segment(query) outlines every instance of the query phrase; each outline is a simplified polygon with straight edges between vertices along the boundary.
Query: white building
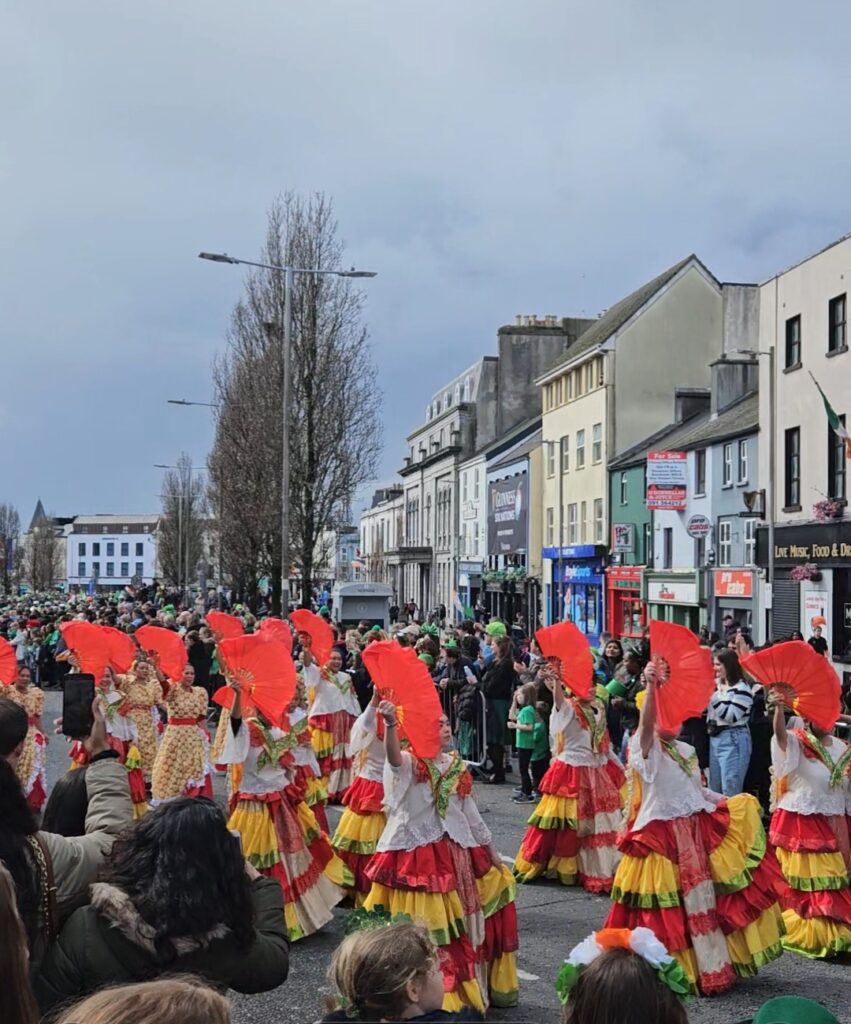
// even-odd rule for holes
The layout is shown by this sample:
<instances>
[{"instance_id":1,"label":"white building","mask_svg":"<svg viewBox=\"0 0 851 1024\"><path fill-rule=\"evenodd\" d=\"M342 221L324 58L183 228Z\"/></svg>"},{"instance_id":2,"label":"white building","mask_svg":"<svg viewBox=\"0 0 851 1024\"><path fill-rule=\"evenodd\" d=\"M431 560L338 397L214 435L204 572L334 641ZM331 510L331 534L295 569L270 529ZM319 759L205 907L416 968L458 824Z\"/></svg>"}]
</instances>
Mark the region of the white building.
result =
<instances>
[{"instance_id":1,"label":"white building","mask_svg":"<svg viewBox=\"0 0 851 1024\"><path fill-rule=\"evenodd\" d=\"M389 553L397 551L400 544L403 530L403 489L398 485L375 490L370 508L362 512L360 522L360 555L358 561L363 566L358 577L369 582L385 583L393 587L395 601L399 602L398 581L399 563L390 564Z\"/></svg>"},{"instance_id":2,"label":"white building","mask_svg":"<svg viewBox=\"0 0 851 1024\"><path fill-rule=\"evenodd\" d=\"M124 514L109 515L78 516L73 521L67 534L67 580L69 589L82 589L92 584L99 590L124 588L136 578L148 584L157 576L157 539L158 515Z\"/></svg>"},{"instance_id":3,"label":"white building","mask_svg":"<svg viewBox=\"0 0 851 1024\"><path fill-rule=\"evenodd\" d=\"M482 578L487 552L487 513L486 456L484 452L480 452L459 465L460 492L460 543L458 567L458 588L460 600L465 607L474 608L482 592L483 582Z\"/></svg>"}]
</instances>

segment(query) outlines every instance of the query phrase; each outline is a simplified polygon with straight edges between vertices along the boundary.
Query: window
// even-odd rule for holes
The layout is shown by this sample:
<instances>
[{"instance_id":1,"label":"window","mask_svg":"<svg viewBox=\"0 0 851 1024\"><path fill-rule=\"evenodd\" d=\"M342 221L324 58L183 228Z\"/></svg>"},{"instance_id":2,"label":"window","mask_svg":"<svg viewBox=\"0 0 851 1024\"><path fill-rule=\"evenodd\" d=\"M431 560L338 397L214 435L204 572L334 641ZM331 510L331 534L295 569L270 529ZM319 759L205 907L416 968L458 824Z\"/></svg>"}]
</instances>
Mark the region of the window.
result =
<instances>
[{"instance_id":1,"label":"window","mask_svg":"<svg viewBox=\"0 0 851 1024\"><path fill-rule=\"evenodd\" d=\"M794 427L785 430L784 459L785 477L784 504L786 508L800 508L800 427Z\"/></svg>"},{"instance_id":2,"label":"window","mask_svg":"<svg viewBox=\"0 0 851 1024\"><path fill-rule=\"evenodd\" d=\"M108 528L107 526L103 526L102 529L102 534L105 534L109 532Z\"/></svg>"},{"instance_id":3,"label":"window","mask_svg":"<svg viewBox=\"0 0 851 1024\"><path fill-rule=\"evenodd\" d=\"M788 369L798 367L801 363L801 317L799 315L786 320L785 356L785 367Z\"/></svg>"},{"instance_id":4,"label":"window","mask_svg":"<svg viewBox=\"0 0 851 1024\"><path fill-rule=\"evenodd\" d=\"M432 501L430 494L426 496L424 507L424 541L425 545L430 545L431 541L431 523Z\"/></svg>"},{"instance_id":5,"label":"window","mask_svg":"<svg viewBox=\"0 0 851 1024\"><path fill-rule=\"evenodd\" d=\"M129 528L127 525L123 525L122 528L122 533L125 534L129 533Z\"/></svg>"},{"instance_id":6,"label":"window","mask_svg":"<svg viewBox=\"0 0 851 1024\"><path fill-rule=\"evenodd\" d=\"M577 544L577 514L578 510L576 502L568 505L568 518L567 516L568 531L567 544Z\"/></svg>"},{"instance_id":7,"label":"window","mask_svg":"<svg viewBox=\"0 0 851 1024\"><path fill-rule=\"evenodd\" d=\"M475 500L478 500L480 495L480 471L478 466L475 471L474 484L474 496Z\"/></svg>"},{"instance_id":8,"label":"window","mask_svg":"<svg viewBox=\"0 0 851 1024\"><path fill-rule=\"evenodd\" d=\"M461 387L460 383L455 385L454 392L454 402L456 405L460 403L461 397Z\"/></svg>"},{"instance_id":9,"label":"window","mask_svg":"<svg viewBox=\"0 0 851 1024\"><path fill-rule=\"evenodd\" d=\"M78 556L86 556L86 546L85 542L81 542L83 543L78 543Z\"/></svg>"},{"instance_id":10,"label":"window","mask_svg":"<svg viewBox=\"0 0 851 1024\"><path fill-rule=\"evenodd\" d=\"M578 470L584 468L585 462L585 430L578 430L576 437L576 469Z\"/></svg>"},{"instance_id":11,"label":"window","mask_svg":"<svg viewBox=\"0 0 851 1024\"><path fill-rule=\"evenodd\" d=\"M450 403L450 395L449 391L445 391L443 398L443 409L444 411L448 410Z\"/></svg>"},{"instance_id":12,"label":"window","mask_svg":"<svg viewBox=\"0 0 851 1024\"><path fill-rule=\"evenodd\" d=\"M620 505L624 506L628 504L628 472L622 471L620 475L619 489L620 493L619 499Z\"/></svg>"},{"instance_id":13,"label":"window","mask_svg":"<svg viewBox=\"0 0 851 1024\"><path fill-rule=\"evenodd\" d=\"M569 472L570 457L569 440L569 435L565 435L561 440L561 470L563 474Z\"/></svg>"},{"instance_id":14,"label":"window","mask_svg":"<svg viewBox=\"0 0 851 1024\"><path fill-rule=\"evenodd\" d=\"M574 373L570 373L566 376L567 386L567 401L573 400L574 396Z\"/></svg>"},{"instance_id":15,"label":"window","mask_svg":"<svg viewBox=\"0 0 851 1024\"><path fill-rule=\"evenodd\" d=\"M100 556L100 546L101 546L99 542L93 542L92 547L92 556Z\"/></svg>"},{"instance_id":16,"label":"window","mask_svg":"<svg viewBox=\"0 0 851 1024\"><path fill-rule=\"evenodd\" d=\"M699 568L706 564L706 537L700 537L695 539L695 566Z\"/></svg>"},{"instance_id":17,"label":"window","mask_svg":"<svg viewBox=\"0 0 851 1024\"><path fill-rule=\"evenodd\" d=\"M719 548L718 557L719 565L725 567L731 565L732 543L732 523L728 520L723 520L719 522Z\"/></svg>"},{"instance_id":18,"label":"window","mask_svg":"<svg viewBox=\"0 0 851 1024\"><path fill-rule=\"evenodd\" d=\"M426 420L428 423L431 419L431 406L430 403L427 407L426 414Z\"/></svg>"},{"instance_id":19,"label":"window","mask_svg":"<svg viewBox=\"0 0 851 1024\"><path fill-rule=\"evenodd\" d=\"M86 573L86 566L84 561L80 561L78 564L78 571L77 575L81 578L85 577Z\"/></svg>"},{"instance_id":20,"label":"window","mask_svg":"<svg viewBox=\"0 0 851 1024\"><path fill-rule=\"evenodd\" d=\"M547 478L553 478L555 474L555 442L547 442Z\"/></svg>"},{"instance_id":21,"label":"window","mask_svg":"<svg viewBox=\"0 0 851 1024\"><path fill-rule=\"evenodd\" d=\"M144 567L142 562L135 562L135 575L142 577L143 571Z\"/></svg>"},{"instance_id":22,"label":"window","mask_svg":"<svg viewBox=\"0 0 851 1024\"><path fill-rule=\"evenodd\" d=\"M479 554L479 523L477 520L474 524L474 557L477 557Z\"/></svg>"},{"instance_id":23,"label":"window","mask_svg":"<svg viewBox=\"0 0 851 1024\"><path fill-rule=\"evenodd\" d=\"M748 482L748 441L743 439L738 442L738 470L737 483L744 484Z\"/></svg>"},{"instance_id":24,"label":"window","mask_svg":"<svg viewBox=\"0 0 851 1024\"><path fill-rule=\"evenodd\" d=\"M120 553L122 557L127 557L129 554L129 544L126 542L122 542L120 548Z\"/></svg>"},{"instance_id":25,"label":"window","mask_svg":"<svg viewBox=\"0 0 851 1024\"><path fill-rule=\"evenodd\" d=\"M599 498L594 500L594 544L603 544L604 534L603 511L603 499Z\"/></svg>"},{"instance_id":26,"label":"window","mask_svg":"<svg viewBox=\"0 0 851 1024\"><path fill-rule=\"evenodd\" d=\"M585 544L587 543L587 502L582 500L580 510L580 543Z\"/></svg>"},{"instance_id":27,"label":"window","mask_svg":"<svg viewBox=\"0 0 851 1024\"><path fill-rule=\"evenodd\" d=\"M463 398L464 402L469 402L471 398L471 379L469 376L464 379L463 394Z\"/></svg>"},{"instance_id":28,"label":"window","mask_svg":"<svg viewBox=\"0 0 851 1024\"><path fill-rule=\"evenodd\" d=\"M445 445L445 428L441 428L439 435L439 447L442 451Z\"/></svg>"},{"instance_id":29,"label":"window","mask_svg":"<svg viewBox=\"0 0 851 1024\"><path fill-rule=\"evenodd\" d=\"M462 476L462 500L466 503L468 499L468 473L465 471Z\"/></svg>"},{"instance_id":30,"label":"window","mask_svg":"<svg viewBox=\"0 0 851 1024\"><path fill-rule=\"evenodd\" d=\"M114 542L107 542L106 547L106 553L107 557L114 557L115 549Z\"/></svg>"},{"instance_id":31,"label":"window","mask_svg":"<svg viewBox=\"0 0 851 1024\"><path fill-rule=\"evenodd\" d=\"M663 568L668 569L672 568L673 556L673 528L668 527L663 529Z\"/></svg>"},{"instance_id":32,"label":"window","mask_svg":"<svg viewBox=\"0 0 851 1024\"><path fill-rule=\"evenodd\" d=\"M554 545L554 508L549 506L546 510L546 544L550 547Z\"/></svg>"},{"instance_id":33,"label":"window","mask_svg":"<svg viewBox=\"0 0 851 1024\"><path fill-rule=\"evenodd\" d=\"M143 542L137 542L135 546L135 551L136 557L141 557L143 554Z\"/></svg>"},{"instance_id":34,"label":"window","mask_svg":"<svg viewBox=\"0 0 851 1024\"><path fill-rule=\"evenodd\" d=\"M723 486L728 487L732 486L733 480L733 447L732 443L726 443L723 447Z\"/></svg>"},{"instance_id":35,"label":"window","mask_svg":"<svg viewBox=\"0 0 851 1024\"><path fill-rule=\"evenodd\" d=\"M432 412L433 417L438 416L439 412L439 404L437 400L434 400L433 405L433 414Z\"/></svg>"},{"instance_id":36,"label":"window","mask_svg":"<svg viewBox=\"0 0 851 1024\"><path fill-rule=\"evenodd\" d=\"M129 562L123 561L120 565L120 573L121 577L129 577Z\"/></svg>"},{"instance_id":37,"label":"window","mask_svg":"<svg viewBox=\"0 0 851 1024\"><path fill-rule=\"evenodd\" d=\"M706 449L701 449L695 452L695 495L703 495L706 493Z\"/></svg>"},{"instance_id":38,"label":"window","mask_svg":"<svg viewBox=\"0 0 851 1024\"><path fill-rule=\"evenodd\" d=\"M842 500L846 499L846 458L844 442L828 424L828 497ZM838 418L844 428L846 418L844 414Z\"/></svg>"},{"instance_id":39,"label":"window","mask_svg":"<svg viewBox=\"0 0 851 1024\"><path fill-rule=\"evenodd\" d=\"M756 538L756 529L758 520L754 518L744 520L744 545L743 560L745 565L755 565Z\"/></svg>"},{"instance_id":40,"label":"window","mask_svg":"<svg viewBox=\"0 0 851 1024\"><path fill-rule=\"evenodd\" d=\"M114 576L114 562L106 562L106 574L108 578Z\"/></svg>"},{"instance_id":41,"label":"window","mask_svg":"<svg viewBox=\"0 0 851 1024\"><path fill-rule=\"evenodd\" d=\"M846 293L829 301L829 326L828 349L829 353L844 351L847 347L846 336Z\"/></svg>"},{"instance_id":42,"label":"window","mask_svg":"<svg viewBox=\"0 0 851 1024\"><path fill-rule=\"evenodd\" d=\"M96 561L92 563L92 576L97 579L100 575L100 562Z\"/></svg>"},{"instance_id":43,"label":"window","mask_svg":"<svg viewBox=\"0 0 851 1024\"><path fill-rule=\"evenodd\" d=\"M555 383L555 403L557 406L562 404L563 400L563 378L558 378Z\"/></svg>"},{"instance_id":44,"label":"window","mask_svg":"<svg viewBox=\"0 0 851 1024\"><path fill-rule=\"evenodd\" d=\"M595 385L594 362L592 361L586 364L586 390L589 392L594 389Z\"/></svg>"},{"instance_id":45,"label":"window","mask_svg":"<svg viewBox=\"0 0 851 1024\"><path fill-rule=\"evenodd\" d=\"M602 423L592 425L592 462L598 465L602 460Z\"/></svg>"}]
</instances>

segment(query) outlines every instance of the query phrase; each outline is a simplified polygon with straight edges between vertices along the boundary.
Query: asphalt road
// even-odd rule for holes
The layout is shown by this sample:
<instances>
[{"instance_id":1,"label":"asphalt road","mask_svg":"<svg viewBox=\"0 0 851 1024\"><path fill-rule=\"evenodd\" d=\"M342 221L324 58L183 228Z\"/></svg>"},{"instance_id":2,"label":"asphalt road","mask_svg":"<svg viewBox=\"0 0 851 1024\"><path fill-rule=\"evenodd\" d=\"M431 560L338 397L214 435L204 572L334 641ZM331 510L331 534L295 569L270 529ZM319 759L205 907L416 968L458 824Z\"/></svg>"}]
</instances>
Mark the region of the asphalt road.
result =
<instances>
[{"instance_id":1,"label":"asphalt road","mask_svg":"<svg viewBox=\"0 0 851 1024\"><path fill-rule=\"evenodd\" d=\"M558 1024L559 1008L553 985L561 962L573 945L601 926L608 909L608 900L546 881L520 887L517 901L521 943L517 961L521 980L520 1006L515 1010L492 1013L493 1021ZM821 963L786 954L754 978L738 984L724 996L693 1001L688 1008L691 1024L722 1024L747 1020L764 1001L779 994L797 994L822 1001L843 1023L851 1024L851 963ZM329 990L324 978L334 949L342 937L344 911L338 911L333 923L320 933L293 945L288 983L273 992L248 997L233 994L233 1024L307 1024L320 1018L322 998ZM476 797L484 817L492 831L497 848L509 863L519 845L531 805L515 805L510 801L512 786L496 787L477 785ZM67 749L61 737L53 737L48 750L48 783L67 769ZM46 723L59 714L61 699L59 693L46 693ZM332 808L330 814L332 828L340 813ZM221 779L215 788L221 794Z\"/></svg>"}]
</instances>

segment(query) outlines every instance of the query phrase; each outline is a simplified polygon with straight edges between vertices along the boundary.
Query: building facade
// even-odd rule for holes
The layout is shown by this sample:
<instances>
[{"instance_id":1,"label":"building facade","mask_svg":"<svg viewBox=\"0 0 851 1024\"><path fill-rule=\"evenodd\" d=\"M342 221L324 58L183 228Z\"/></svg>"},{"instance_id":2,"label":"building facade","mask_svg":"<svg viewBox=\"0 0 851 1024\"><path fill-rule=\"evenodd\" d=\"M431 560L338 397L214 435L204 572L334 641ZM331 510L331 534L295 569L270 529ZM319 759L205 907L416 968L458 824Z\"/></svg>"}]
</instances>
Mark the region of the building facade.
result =
<instances>
[{"instance_id":1,"label":"building facade","mask_svg":"<svg viewBox=\"0 0 851 1024\"><path fill-rule=\"evenodd\" d=\"M403 489L396 485L375 490L370 508L362 513L360 523L360 554L357 559L362 565L360 572L363 579L390 585L393 589L395 603L400 603L398 550L402 539L404 508Z\"/></svg>"},{"instance_id":2,"label":"building facade","mask_svg":"<svg viewBox=\"0 0 851 1024\"><path fill-rule=\"evenodd\" d=\"M77 516L72 522L66 538L67 580L70 589L119 590L134 582L149 584L157 577L157 539L158 515L112 515Z\"/></svg>"}]
</instances>

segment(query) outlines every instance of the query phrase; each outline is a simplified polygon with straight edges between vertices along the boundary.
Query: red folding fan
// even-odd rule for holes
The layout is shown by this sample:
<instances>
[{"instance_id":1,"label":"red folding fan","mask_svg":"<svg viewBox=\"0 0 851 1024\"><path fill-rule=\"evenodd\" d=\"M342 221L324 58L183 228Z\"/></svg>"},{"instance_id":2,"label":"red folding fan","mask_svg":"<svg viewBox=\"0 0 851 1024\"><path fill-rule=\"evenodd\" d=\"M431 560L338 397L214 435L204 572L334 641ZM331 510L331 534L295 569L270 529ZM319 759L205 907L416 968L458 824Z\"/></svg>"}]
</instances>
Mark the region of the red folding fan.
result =
<instances>
[{"instance_id":1,"label":"red folding fan","mask_svg":"<svg viewBox=\"0 0 851 1024\"><path fill-rule=\"evenodd\" d=\"M107 635L103 627L87 621L75 620L60 625L60 631L68 651L74 655L80 672L93 674L97 683L101 680L110 661L110 647Z\"/></svg>"},{"instance_id":2,"label":"red folding fan","mask_svg":"<svg viewBox=\"0 0 851 1024\"><path fill-rule=\"evenodd\" d=\"M107 640L110 667L119 674L127 673L138 655L138 649L129 635L113 627L107 626L101 626Z\"/></svg>"},{"instance_id":3,"label":"red folding fan","mask_svg":"<svg viewBox=\"0 0 851 1024\"><path fill-rule=\"evenodd\" d=\"M773 688L782 702L798 715L824 730L832 731L840 712L840 685L838 677L830 662L804 641L797 640L781 643L744 657L741 661L742 668L763 686Z\"/></svg>"},{"instance_id":4,"label":"red folding fan","mask_svg":"<svg viewBox=\"0 0 851 1024\"><path fill-rule=\"evenodd\" d=\"M265 639L258 634L248 634L224 640L217 647L223 673L228 678L242 684L243 713L249 713L255 707L273 724L287 729L286 712L294 695L296 684L296 670L289 651L280 641ZM224 707L233 708L235 692L231 686L224 686L214 694L213 699Z\"/></svg>"},{"instance_id":5,"label":"red folding fan","mask_svg":"<svg viewBox=\"0 0 851 1024\"><path fill-rule=\"evenodd\" d=\"M686 719L703 715L715 687L712 657L708 648L701 647L697 636L684 626L651 619L650 626L650 660L655 667L657 681L655 706L657 723L663 732L676 733Z\"/></svg>"},{"instance_id":6,"label":"red folding fan","mask_svg":"<svg viewBox=\"0 0 851 1024\"><path fill-rule=\"evenodd\" d=\"M245 631L243 621L235 616L217 611L206 612L205 619L217 642L242 635Z\"/></svg>"},{"instance_id":7,"label":"red folding fan","mask_svg":"<svg viewBox=\"0 0 851 1024\"><path fill-rule=\"evenodd\" d=\"M0 637L0 682L5 685L10 685L16 680L18 672L16 654L14 649L10 643L4 638Z\"/></svg>"},{"instance_id":8,"label":"red folding fan","mask_svg":"<svg viewBox=\"0 0 851 1024\"><path fill-rule=\"evenodd\" d=\"M575 624L570 622L562 622L536 631L535 638L545 657L555 663L562 681L579 699L589 699L594 691L594 663L588 640Z\"/></svg>"},{"instance_id":9,"label":"red folding fan","mask_svg":"<svg viewBox=\"0 0 851 1024\"><path fill-rule=\"evenodd\" d=\"M140 646L152 659L159 670L172 682L179 682L188 659L186 648L183 639L174 631L161 627L150 625L145 625L138 628L134 634Z\"/></svg>"},{"instance_id":10,"label":"red folding fan","mask_svg":"<svg viewBox=\"0 0 851 1024\"><path fill-rule=\"evenodd\" d=\"M405 648L394 641L378 641L369 645L363 652L363 660L382 699L392 701L396 706L400 733L409 743L415 755L420 758L435 758L440 751L440 718L443 713L434 683L425 664L420 660L412 648Z\"/></svg>"},{"instance_id":11,"label":"red folding fan","mask_svg":"<svg viewBox=\"0 0 851 1024\"><path fill-rule=\"evenodd\" d=\"M274 639L285 645L290 653L292 652L293 641L292 632L287 624L280 619L274 618L266 618L261 621L257 633L266 640Z\"/></svg>"},{"instance_id":12,"label":"red folding fan","mask_svg":"<svg viewBox=\"0 0 851 1024\"><path fill-rule=\"evenodd\" d=\"M334 642L333 633L329 624L318 615L306 609L296 609L289 614L289 619L298 633L307 633L311 638L311 654L322 668L326 665L330 657Z\"/></svg>"}]
</instances>

